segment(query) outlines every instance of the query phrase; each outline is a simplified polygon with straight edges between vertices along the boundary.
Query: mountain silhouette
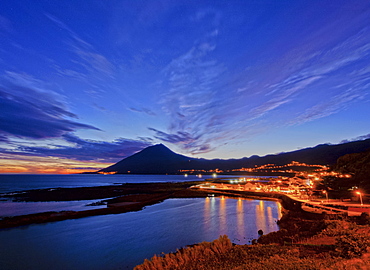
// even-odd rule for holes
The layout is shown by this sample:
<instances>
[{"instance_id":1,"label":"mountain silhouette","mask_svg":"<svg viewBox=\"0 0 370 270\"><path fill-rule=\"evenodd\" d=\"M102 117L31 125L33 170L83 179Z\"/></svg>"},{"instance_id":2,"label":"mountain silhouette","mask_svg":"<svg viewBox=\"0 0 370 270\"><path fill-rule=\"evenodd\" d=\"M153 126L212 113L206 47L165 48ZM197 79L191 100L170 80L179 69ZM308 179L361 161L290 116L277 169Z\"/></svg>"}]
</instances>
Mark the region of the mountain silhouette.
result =
<instances>
[{"instance_id":1,"label":"mountain silhouette","mask_svg":"<svg viewBox=\"0 0 370 270\"><path fill-rule=\"evenodd\" d=\"M162 144L160 144L148 147L137 153L124 159L113 165L97 172L115 172L119 174L178 174L182 170L213 170L217 168L223 170L230 170L257 166L267 164L285 165L293 161L316 165L331 165L335 164L338 158L347 154L358 153L370 149L370 139L351 142L334 145L324 144L309 148L283 153L272 155L267 155L262 157L256 156L247 157L239 159L230 159L226 160L220 159L215 159L211 160L194 158L189 157L175 153Z\"/></svg>"},{"instance_id":2,"label":"mountain silhouette","mask_svg":"<svg viewBox=\"0 0 370 270\"><path fill-rule=\"evenodd\" d=\"M177 173L179 168L185 167L195 159L188 157L175 153L168 148L162 144L157 144L159 145L150 146L135 154L124 159L113 165L99 171L100 172L113 172L122 173L145 174L152 174L173 173Z\"/></svg>"}]
</instances>

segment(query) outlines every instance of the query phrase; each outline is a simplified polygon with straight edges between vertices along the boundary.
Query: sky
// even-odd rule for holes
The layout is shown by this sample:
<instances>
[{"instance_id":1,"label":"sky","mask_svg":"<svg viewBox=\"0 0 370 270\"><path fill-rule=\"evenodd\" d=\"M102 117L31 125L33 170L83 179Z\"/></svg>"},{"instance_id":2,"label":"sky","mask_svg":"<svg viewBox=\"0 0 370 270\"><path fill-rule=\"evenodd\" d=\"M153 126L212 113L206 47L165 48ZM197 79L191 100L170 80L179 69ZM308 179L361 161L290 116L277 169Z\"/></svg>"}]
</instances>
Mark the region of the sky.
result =
<instances>
[{"instance_id":1,"label":"sky","mask_svg":"<svg viewBox=\"0 0 370 270\"><path fill-rule=\"evenodd\" d=\"M113 0L109 1L79 0L16 0L1 0L0 16L0 173L76 173L104 168L151 145L162 143L177 153L200 158L237 158L286 152L326 143L334 144L355 140L370 138L370 2L366 0L280 0L230 0L226 1L210 0L155 0Z\"/></svg>"}]
</instances>

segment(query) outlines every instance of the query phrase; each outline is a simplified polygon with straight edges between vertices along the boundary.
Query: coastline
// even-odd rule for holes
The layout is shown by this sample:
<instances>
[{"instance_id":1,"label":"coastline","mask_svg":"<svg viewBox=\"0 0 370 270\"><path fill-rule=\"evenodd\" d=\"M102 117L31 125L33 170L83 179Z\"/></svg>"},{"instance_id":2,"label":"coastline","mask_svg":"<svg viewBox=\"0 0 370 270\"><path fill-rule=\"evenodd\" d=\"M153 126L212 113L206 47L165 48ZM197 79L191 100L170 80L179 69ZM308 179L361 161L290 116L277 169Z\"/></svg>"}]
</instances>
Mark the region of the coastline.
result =
<instances>
[{"instance_id":1,"label":"coastline","mask_svg":"<svg viewBox=\"0 0 370 270\"><path fill-rule=\"evenodd\" d=\"M108 206L104 208L76 211L53 211L31 214L7 217L0 218L0 229L13 228L23 226L73 219L102 215L117 214L134 211L139 211L147 206L155 204L171 198L182 198L207 197L212 194L215 196L240 197L252 199L273 200L277 200L281 201L283 208L289 210L295 210L300 209L300 203L293 200L282 194L258 192L223 191L194 189L190 187L203 181L187 181L189 182L163 183L129 183L120 185L91 187L71 188L41 189L9 194L3 194L1 197L25 202L50 201L93 200L91 199L102 200L98 203L106 204Z\"/></svg>"},{"instance_id":2,"label":"coastline","mask_svg":"<svg viewBox=\"0 0 370 270\"><path fill-rule=\"evenodd\" d=\"M354 256L341 246L339 241L349 233L356 240L367 244L370 232L370 219L365 227L355 227L349 224L360 223L364 220L337 215L310 213L302 210L302 202L280 193L224 190L213 190L188 188L204 181L190 181L177 183L141 183L85 188L67 188L34 190L1 196L27 202L34 201L47 201L53 198L57 201L74 200L83 198L98 199L107 204L107 208L79 211L72 211L50 212L4 218L0 220L0 229L8 229L17 227L100 215L115 214L141 210L146 206L158 203L170 198L190 198L216 196L223 196L231 198L241 197L251 199L280 201L284 214L278 222L279 230L259 237L252 241L252 245L238 245L232 244L226 235L212 242L206 242L192 245L170 254L163 254L159 257L155 255L151 260L145 260L141 265L137 265L135 269L158 269L156 263L160 263L163 266L174 262L177 268L163 267L159 269L198 269L199 263L209 269L251 269L262 270L265 265L275 266L280 264L281 268L269 268L273 269L298 269L294 263L298 262L306 267L301 269L343 269L329 267L349 262L345 256ZM361 265L366 267L370 265L369 257L364 257L367 253L363 243L361 247L361 256L356 259ZM220 245L228 247L218 252ZM247 264L247 268L237 268L242 266ZM104 196L111 197L105 200ZM266 252L271 255L266 256Z\"/></svg>"}]
</instances>

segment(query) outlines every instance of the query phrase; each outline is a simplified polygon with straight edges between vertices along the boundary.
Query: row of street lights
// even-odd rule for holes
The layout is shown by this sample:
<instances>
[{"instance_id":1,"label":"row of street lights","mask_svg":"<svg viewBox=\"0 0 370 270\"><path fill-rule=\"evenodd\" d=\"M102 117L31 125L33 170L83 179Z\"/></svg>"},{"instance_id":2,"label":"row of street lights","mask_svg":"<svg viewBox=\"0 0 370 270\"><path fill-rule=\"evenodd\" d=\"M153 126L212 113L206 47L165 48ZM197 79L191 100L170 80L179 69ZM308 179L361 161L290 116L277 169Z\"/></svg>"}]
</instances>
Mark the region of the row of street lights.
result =
<instances>
[{"instance_id":1,"label":"row of street lights","mask_svg":"<svg viewBox=\"0 0 370 270\"><path fill-rule=\"evenodd\" d=\"M362 206L363 204L362 193L358 191L355 193L360 196L360 202ZM327 202L329 202L328 193L326 190L321 191L326 195Z\"/></svg>"}]
</instances>

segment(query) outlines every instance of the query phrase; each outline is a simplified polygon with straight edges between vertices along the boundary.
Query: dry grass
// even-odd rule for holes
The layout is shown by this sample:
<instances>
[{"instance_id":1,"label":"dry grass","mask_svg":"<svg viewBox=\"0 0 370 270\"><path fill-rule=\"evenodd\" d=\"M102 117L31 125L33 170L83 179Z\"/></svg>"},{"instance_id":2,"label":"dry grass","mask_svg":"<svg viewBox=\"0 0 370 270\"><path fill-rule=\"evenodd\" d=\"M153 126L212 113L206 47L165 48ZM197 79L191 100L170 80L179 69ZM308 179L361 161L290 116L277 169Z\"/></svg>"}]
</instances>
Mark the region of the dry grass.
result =
<instances>
[{"instance_id":1,"label":"dry grass","mask_svg":"<svg viewBox=\"0 0 370 270\"><path fill-rule=\"evenodd\" d=\"M228 252L233 246L231 242L227 236L220 236L220 238L212 242L205 242L186 248L179 250L175 253L166 254L163 257L154 255L151 260L145 260L143 264L135 267L135 270L144 270L181 269L210 269L208 268L198 268L202 265L201 263L209 260L209 258L216 257L224 254Z\"/></svg>"},{"instance_id":2,"label":"dry grass","mask_svg":"<svg viewBox=\"0 0 370 270\"><path fill-rule=\"evenodd\" d=\"M295 226L290 226L294 220L290 219L283 227L290 227L290 230L284 229L266 236L265 244L247 245L233 245L226 236L222 236L218 239L210 243L205 242L162 256L155 256L150 260L145 260L143 264L136 266L135 270L196 270L201 269L224 270L245 270L249 269L258 270L321 270L328 269L341 270L370 269L370 256L368 247L370 242L370 227L366 225L360 225L344 220L323 220L307 223L303 220L294 219ZM291 237L299 239L303 236L309 236L295 244L282 245L281 242L286 243L284 239Z\"/></svg>"}]
</instances>

